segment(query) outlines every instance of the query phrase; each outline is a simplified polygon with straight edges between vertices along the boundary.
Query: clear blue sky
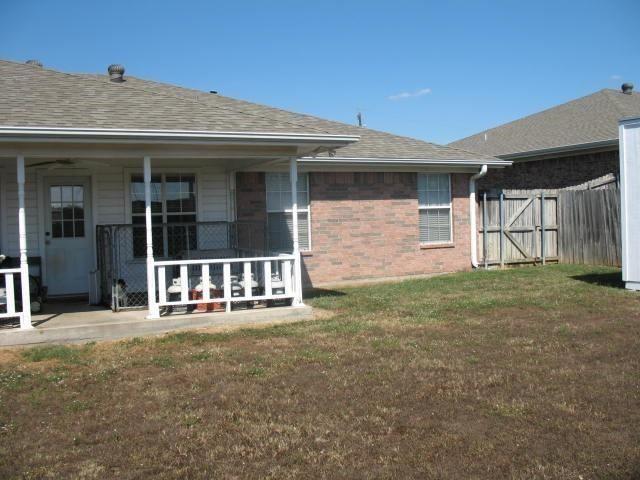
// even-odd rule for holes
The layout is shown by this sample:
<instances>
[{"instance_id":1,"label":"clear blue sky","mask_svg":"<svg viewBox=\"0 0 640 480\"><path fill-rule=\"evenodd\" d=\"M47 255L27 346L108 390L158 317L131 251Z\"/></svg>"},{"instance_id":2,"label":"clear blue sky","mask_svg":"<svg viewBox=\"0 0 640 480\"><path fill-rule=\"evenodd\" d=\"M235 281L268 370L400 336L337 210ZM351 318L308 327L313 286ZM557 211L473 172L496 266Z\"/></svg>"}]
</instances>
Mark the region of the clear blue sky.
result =
<instances>
[{"instance_id":1,"label":"clear blue sky","mask_svg":"<svg viewBox=\"0 0 640 480\"><path fill-rule=\"evenodd\" d=\"M345 1L186 1L0 0L0 58L21 61L34 57L50 67L65 71L105 72L109 63L122 63L131 75L194 87L354 124L358 109L363 112L367 126L432 141L444 143L605 87L616 88L624 81L634 81L640 89L640 57L637 44L640 9L639 0L561 1Z\"/></svg>"}]
</instances>

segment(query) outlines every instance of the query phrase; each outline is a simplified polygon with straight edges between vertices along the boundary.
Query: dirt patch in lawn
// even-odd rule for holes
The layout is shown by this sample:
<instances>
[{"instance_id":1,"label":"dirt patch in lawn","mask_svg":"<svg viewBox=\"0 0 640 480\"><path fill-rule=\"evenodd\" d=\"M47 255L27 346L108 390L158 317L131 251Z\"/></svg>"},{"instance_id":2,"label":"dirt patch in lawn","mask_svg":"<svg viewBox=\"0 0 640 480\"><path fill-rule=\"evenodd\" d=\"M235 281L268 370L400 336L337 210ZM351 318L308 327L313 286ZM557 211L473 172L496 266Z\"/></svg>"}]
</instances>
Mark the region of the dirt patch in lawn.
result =
<instances>
[{"instance_id":1,"label":"dirt patch in lawn","mask_svg":"<svg viewBox=\"0 0 640 480\"><path fill-rule=\"evenodd\" d=\"M408 282L346 289L339 295L312 300L322 309L339 312L313 321L231 331L198 331L80 346L0 351L0 478L472 478L638 478L640 474L640 296L611 286L577 281L573 276L615 274L615 270L556 266L536 269L452 275Z\"/></svg>"}]
</instances>

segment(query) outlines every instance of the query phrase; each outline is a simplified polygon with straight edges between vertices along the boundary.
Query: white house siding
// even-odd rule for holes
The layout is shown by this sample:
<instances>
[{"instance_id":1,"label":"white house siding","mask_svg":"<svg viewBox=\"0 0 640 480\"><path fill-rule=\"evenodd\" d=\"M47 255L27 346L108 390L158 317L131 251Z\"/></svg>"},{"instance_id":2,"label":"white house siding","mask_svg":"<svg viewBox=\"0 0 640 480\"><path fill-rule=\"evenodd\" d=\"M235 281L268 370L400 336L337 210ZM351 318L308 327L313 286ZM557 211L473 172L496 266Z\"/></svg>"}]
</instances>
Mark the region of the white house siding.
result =
<instances>
[{"instance_id":1,"label":"white house siding","mask_svg":"<svg viewBox=\"0 0 640 480\"><path fill-rule=\"evenodd\" d=\"M85 174L92 177L92 209L93 221L96 225L113 224L131 224L128 190L130 175L134 172L142 172L141 163L132 161L113 166L95 167L89 169L73 169L78 174ZM197 177L197 192L198 220L202 222L221 221L228 220L228 174L221 168L206 161L185 161L179 168L175 162L163 161L161 165L151 166L154 172L174 173L179 171L185 173L194 173ZM0 225L0 253L12 256L19 256L17 215L18 205L15 163L6 162L0 170L0 210L2 214ZM43 240L43 229L41 224L44 220L44 212L38 213L38 202L43 182L38 180L38 175L34 169L26 169L25 195L28 256L41 256L44 252L39 251ZM201 249L220 248L219 242L203 234L199 241ZM40 176L68 176L71 170L62 168L54 170L40 170ZM131 251L131 268L142 270L140 277L144 278L145 263L139 259L134 259ZM43 206L45 199L40 199Z\"/></svg>"},{"instance_id":2,"label":"white house siding","mask_svg":"<svg viewBox=\"0 0 640 480\"><path fill-rule=\"evenodd\" d=\"M198 179L198 183L197 187L200 193L198 200L199 200L199 221L223 221L228 220L228 178L226 173L218 171L210 167L202 169Z\"/></svg>"},{"instance_id":3,"label":"white house siding","mask_svg":"<svg viewBox=\"0 0 640 480\"><path fill-rule=\"evenodd\" d=\"M94 170L95 179L97 206L94 206L94 213L97 224L108 224L131 223L131 219L128 214L129 208L125 203L128 198L129 180L132 172L142 173L141 168L132 168L127 166L98 169ZM228 203L228 190L227 174L219 168L208 166L203 162L192 163L188 166L180 167L179 171L186 173L193 173L197 174L198 204L198 221L227 221ZM164 166L152 167L152 171L160 173L166 172L175 173L175 167Z\"/></svg>"},{"instance_id":4,"label":"white house siding","mask_svg":"<svg viewBox=\"0 0 640 480\"><path fill-rule=\"evenodd\" d=\"M2 253L9 256L19 256L18 221L18 200L15 161L13 165L5 164L5 168L1 171L2 181L0 188L4 189L0 197L0 201L5 203L1 205L3 221L1 225ZM30 256L39 256L39 224L37 204L37 175L31 170L27 170L25 181L25 213L27 236L27 246Z\"/></svg>"},{"instance_id":5,"label":"white house siding","mask_svg":"<svg viewBox=\"0 0 640 480\"><path fill-rule=\"evenodd\" d=\"M94 211L93 213L96 224L113 224L130 223L130 219L125 218L125 189L124 170L122 166L118 168L112 168L96 169L91 173L94 177L93 186L97 189L94 195L97 205L93 206Z\"/></svg>"}]
</instances>

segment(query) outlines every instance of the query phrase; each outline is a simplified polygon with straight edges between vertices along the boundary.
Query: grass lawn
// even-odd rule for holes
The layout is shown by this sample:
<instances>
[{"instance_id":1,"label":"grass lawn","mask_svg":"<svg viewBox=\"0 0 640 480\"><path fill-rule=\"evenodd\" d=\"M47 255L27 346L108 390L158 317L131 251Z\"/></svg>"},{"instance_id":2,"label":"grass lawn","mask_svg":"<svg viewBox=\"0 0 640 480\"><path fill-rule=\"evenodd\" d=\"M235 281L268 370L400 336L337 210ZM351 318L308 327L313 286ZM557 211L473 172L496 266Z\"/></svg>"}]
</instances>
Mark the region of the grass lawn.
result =
<instances>
[{"instance_id":1,"label":"grass lawn","mask_svg":"<svg viewBox=\"0 0 640 480\"><path fill-rule=\"evenodd\" d=\"M640 295L620 289L619 270L595 267L551 266L503 271L478 272L316 293L310 304L336 313L322 320L228 333L193 332L117 342L0 351L0 478L453 478L513 478L610 479L640 478Z\"/></svg>"}]
</instances>

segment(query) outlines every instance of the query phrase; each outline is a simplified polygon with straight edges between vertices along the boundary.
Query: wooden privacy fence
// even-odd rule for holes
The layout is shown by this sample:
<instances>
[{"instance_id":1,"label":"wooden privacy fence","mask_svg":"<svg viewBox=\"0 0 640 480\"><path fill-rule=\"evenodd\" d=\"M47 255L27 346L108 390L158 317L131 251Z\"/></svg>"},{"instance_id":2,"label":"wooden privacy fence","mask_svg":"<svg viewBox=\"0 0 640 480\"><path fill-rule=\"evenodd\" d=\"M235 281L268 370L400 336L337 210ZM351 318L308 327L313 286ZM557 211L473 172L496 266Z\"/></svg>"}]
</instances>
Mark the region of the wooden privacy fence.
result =
<instances>
[{"instance_id":1,"label":"wooden privacy fence","mask_svg":"<svg viewBox=\"0 0 640 480\"><path fill-rule=\"evenodd\" d=\"M620 196L617 188L598 190L511 191L494 194L483 193L480 198L481 224L479 231L482 263L486 267L500 265L555 262L612 265L620 265Z\"/></svg>"},{"instance_id":2,"label":"wooden privacy fence","mask_svg":"<svg viewBox=\"0 0 640 480\"><path fill-rule=\"evenodd\" d=\"M611 189L575 191L564 191L559 193L558 212L561 224L561 235L559 235L559 260L564 263L593 264L600 265L621 266L621 259L620 192L618 188Z\"/></svg>"}]
</instances>

